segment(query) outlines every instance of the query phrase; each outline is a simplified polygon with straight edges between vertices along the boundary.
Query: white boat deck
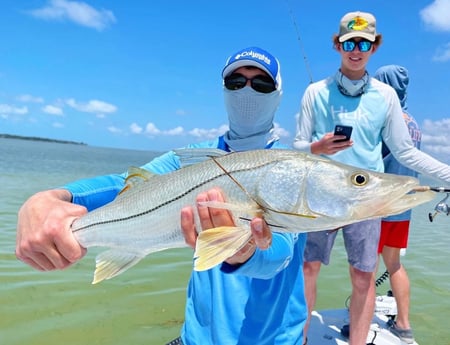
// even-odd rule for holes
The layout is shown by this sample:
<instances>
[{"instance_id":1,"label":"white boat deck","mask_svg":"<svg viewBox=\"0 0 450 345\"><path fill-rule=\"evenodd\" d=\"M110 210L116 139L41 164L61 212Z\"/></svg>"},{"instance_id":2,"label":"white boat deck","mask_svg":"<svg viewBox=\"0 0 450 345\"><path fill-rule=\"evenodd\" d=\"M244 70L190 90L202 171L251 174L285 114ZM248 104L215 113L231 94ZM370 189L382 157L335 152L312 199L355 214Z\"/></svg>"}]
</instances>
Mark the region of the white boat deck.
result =
<instances>
[{"instance_id":1,"label":"white boat deck","mask_svg":"<svg viewBox=\"0 0 450 345\"><path fill-rule=\"evenodd\" d=\"M349 323L349 315L347 309L335 309L331 310L313 311L311 320L311 324L308 333L308 345L331 345L335 344L340 345L348 345L348 339L342 336L340 330L342 326ZM374 314L374 315L367 339L367 344L380 345L404 345L404 343L390 332L387 325L388 317L382 314ZM415 341L413 345L418 345Z\"/></svg>"}]
</instances>

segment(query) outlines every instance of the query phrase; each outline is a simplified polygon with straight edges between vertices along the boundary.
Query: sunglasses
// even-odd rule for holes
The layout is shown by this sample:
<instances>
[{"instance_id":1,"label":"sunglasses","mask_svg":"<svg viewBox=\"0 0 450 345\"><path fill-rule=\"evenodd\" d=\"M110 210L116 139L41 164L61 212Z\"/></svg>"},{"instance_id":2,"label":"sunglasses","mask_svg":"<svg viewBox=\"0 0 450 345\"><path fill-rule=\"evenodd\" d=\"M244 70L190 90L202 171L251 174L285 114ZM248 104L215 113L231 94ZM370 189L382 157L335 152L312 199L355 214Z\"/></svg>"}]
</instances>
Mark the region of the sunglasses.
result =
<instances>
[{"instance_id":1,"label":"sunglasses","mask_svg":"<svg viewBox=\"0 0 450 345\"><path fill-rule=\"evenodd\" d=\"M368 52L371 48L373 43L367 40L362 40L358 42L356 42L353 40L349 40L342 42L342 47L345 52L351 52L355 50L356 44L361 52Z\"/></svg>"},{"instance_id":2,"label":"sunglasses","mask_svg":"<svg viewBox=\"0 0 450 345\"><path fill-rule=\"evenodd\" d=\"M276 90L275 84L272 78L262 75L257 75L250 79L241 74L237 73L234 73L224 78L224 83L225 87L229 90L237 90L241 89L245 87L249 80L252 88L256 91L262 93L270 93Z\"/></svg>"}]
</instances>

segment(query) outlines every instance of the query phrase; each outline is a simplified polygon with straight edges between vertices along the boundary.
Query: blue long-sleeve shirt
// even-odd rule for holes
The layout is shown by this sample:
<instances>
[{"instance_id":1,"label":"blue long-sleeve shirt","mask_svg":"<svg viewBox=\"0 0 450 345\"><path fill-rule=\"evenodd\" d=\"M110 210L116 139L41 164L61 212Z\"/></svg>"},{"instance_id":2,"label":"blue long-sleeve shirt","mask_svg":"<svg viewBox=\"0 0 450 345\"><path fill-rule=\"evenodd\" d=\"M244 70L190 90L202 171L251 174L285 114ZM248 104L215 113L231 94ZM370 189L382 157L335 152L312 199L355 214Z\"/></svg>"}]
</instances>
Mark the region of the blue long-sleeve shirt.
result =
<instances>
[{"instance_id":1,"label":"blue long-sleeve shirt","mask_svg":"<svg viewBox=\"0 0 450 345\"><path fill-rule=\"evenodd\" d=\"M302 267L303 263L303 253L306 236L302 234L273 233L272 244L268 250L256 250L253 256L243 265L233 266L224 263L209 270L200 272L192 271L187 289L185 319L181 332L183 343L187 345L210 344L218 345L245 344L268 344L291 345L302 344L303 330L307 315ZM65 186L72 194L72 202L86 206L90 211L113 200L123 187L127 173L78 180ZM180 161L173 152L169 152L144 165L143 168L158 174L168 173L180 168ZM222 137L215 140L188 146L191 147L212 147L227 150L225 143ZM267 148L283 148L278 142L272 142Z\"/></svg>"}]
</instances>

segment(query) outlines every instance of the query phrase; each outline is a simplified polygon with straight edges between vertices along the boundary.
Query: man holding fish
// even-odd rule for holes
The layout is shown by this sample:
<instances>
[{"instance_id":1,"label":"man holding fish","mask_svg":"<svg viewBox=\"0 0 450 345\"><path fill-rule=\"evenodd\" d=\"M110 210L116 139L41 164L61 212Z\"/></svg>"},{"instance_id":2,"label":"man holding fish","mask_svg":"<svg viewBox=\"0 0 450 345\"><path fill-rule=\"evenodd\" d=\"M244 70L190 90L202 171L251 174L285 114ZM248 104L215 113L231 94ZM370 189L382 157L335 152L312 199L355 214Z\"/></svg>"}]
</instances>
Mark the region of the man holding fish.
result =
<instances>
[{"instance_id":1,"label":"man holding fish","mask_svg":"<svg viewBox=\"0 0 450 345\"><path fill-rule=\"evenodd\" d=\"M215 267L201 272L193 271L188 285L185 319L180 336L170 344L283 344L287 345L302 344L304 323L307 315L303 286L303 252L306 236L302 234L270 232L261 218L252 220L252 238L234 255ZM64 188L40 192L29 198L19 211L16 254L19 259L41 271L65 268L82 258L86 251L77 241L70 230L73 222L90 211L111 202L125 186L126 174L102 176L69 183ZM238 52L228 59L222 72L224 97L229 120L229 131L215 140L194 145L190 147L216 148L229 152L261 149L282 148L272 131L274 115L281 99L282 91L280 68L277 59L265 50L251 46ZM233 226L233 216L227 211L198 206L198 211L202 228ZM174 152L169 152L144 165L144 169L157 174L164 174L181 168L180 161ZM187 244L194 246L199 229L195 229L193 208L187 207L181 211L181 222ZM196 201L224 202L224 197L220 190L213 189L199 194Z\"/></svg>"}]
</instances>

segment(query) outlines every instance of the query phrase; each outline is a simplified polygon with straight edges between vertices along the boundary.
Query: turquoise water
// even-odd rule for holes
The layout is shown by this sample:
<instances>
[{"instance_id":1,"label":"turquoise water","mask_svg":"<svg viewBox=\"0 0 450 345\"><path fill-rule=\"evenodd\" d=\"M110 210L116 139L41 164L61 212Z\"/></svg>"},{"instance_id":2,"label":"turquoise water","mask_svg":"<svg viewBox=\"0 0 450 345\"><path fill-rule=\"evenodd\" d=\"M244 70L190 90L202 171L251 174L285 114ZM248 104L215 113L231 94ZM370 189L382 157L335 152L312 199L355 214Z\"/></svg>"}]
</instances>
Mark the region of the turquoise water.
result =
<instances>
[{"instance_id":1,"label":"turquoise water","mask_svg":"<svg viewBox=\"0 0 450 345\"><path fill-rule=\"evenodd\" d=\"M57 186L78 178L114 172L121 172L131 165L143 165L155 155L150 152L112 149L66 144L39 142L0 138L0 344L17 345L71 345L90 344L109 345L134 344L163 344L178 336L184 315L185 290L191 267L192 252L189 248L167 251L150 255L124 274L96 285L91 285L96 250L91 251L78 263L64 271L38 272L15 259L15 232L17 212L22 203L31 195L40 190ZM403 260L411 280L412 295L411 318L417 341L422 345L450 345L450 340L447 312L450 308L450 269L448 265L450 241L450 217L437 216L434 223L429 223L427 216L439 199L414 210L410 246ZM320 276L318 309L343 308L350 290L345 253L340 236L338 237L330 266L323 268ZM377 289L383 295L389 287L385 283Z\"/></svg>"}]
</instances>

